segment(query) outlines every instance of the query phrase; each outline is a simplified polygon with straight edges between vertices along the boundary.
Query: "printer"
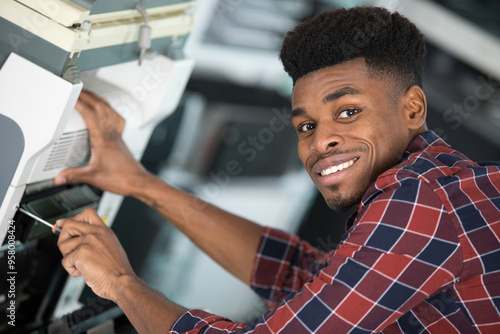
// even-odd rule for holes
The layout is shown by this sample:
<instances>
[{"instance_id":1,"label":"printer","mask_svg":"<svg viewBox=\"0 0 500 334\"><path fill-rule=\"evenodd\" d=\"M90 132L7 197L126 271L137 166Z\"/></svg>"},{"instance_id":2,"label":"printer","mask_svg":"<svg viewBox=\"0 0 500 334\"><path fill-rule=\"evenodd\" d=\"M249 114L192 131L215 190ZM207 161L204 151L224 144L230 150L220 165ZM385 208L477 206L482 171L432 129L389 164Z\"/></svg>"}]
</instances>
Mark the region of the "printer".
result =
<instances>
[{"instance_id":1,"label":"printer","mask_svg":"<svg viewBox=\"0 0 500 334\"><path fill-rule=\"evenodd\" d=\"M0 333L71 333L86 332L99 321L99 313L95 308L80 319L74 316L61 325L59 320L81 309L80 297L86 283L81 279L68 276L60 264L61 256L57 247L57 238L47 227L17 210L22 208L51 223L60 218L72 216L88 207L95 208L105 223L111 226L122 201L120 196L104 192L85 184L54 186L53 179L62 169L86 165L90 157L88 132L82 119L74 107L82 88L91 91L105 98L127 121L122 137L136 159L140 159L155 127L177 108L194 65L193 61L184 57L183 46L193 26L193 8L196 1L178 0L1 0L0 6L0 204ZM102 321L118 316L119 310L106 306L107 315Z\"/></svg>"}]
</instances>

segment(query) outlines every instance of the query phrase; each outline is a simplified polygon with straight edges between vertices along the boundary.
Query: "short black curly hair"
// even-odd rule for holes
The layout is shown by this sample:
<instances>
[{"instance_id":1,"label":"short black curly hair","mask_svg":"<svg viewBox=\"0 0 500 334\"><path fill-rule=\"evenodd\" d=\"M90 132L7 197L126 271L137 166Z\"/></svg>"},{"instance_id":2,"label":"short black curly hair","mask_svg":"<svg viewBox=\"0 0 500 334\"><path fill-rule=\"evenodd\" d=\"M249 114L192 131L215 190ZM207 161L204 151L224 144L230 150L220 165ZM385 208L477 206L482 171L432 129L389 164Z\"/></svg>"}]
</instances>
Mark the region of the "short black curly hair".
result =
<instances>
[{"instance_id":1,"label":"short black curly hair","mask_svg":"<svg viewBox=\"0 0 500 334\"><path fill-rule=\"evenodd\" d=\"M291 76L295 85L296 81L305 75L312 72L357 58L364 58L369 69L388 75L405 90L414 85L422 86L422 77L426 51L424 37L415 25L397 12L392 13L382 7L355 7L357 8L331 10L322 13L301 23L288 33L283 43L280 55L285 71Z\"/></svg>"}]
</instances>

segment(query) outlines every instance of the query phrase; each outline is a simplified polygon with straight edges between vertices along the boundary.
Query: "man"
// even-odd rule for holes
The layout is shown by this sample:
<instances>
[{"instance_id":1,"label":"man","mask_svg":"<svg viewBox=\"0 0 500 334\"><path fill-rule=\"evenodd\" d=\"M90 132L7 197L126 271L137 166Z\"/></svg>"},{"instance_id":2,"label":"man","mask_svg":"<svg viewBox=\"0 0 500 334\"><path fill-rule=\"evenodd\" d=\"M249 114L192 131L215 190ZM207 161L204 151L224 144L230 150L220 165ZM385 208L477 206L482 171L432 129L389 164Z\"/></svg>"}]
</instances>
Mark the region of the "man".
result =
<instances>
[{"instance_id":1,"label":"man","mask_svg":"<svg viewBox=\"0 0 500 334\"><path fill-rule=\"evenodd\" d=\"M83 92L77 105L89 128L92 156L88 166L64 171L55 180L56 184L79 182L89 183L108 191L135 197L153 207L195 242L199 247L230 272L252 287L271 308L250 323L238 323L198 310L188 310L173 303L139 279L132 270L118 240L92 210L58 223L62 228L58 246L64 256L62 264L72 276L82 276L95 293L118 304L140 333L174 332L207 333L368 333L382 331L386 333L500 333L500 169L499 165L481 166L455 151L426 127L426 99L421 87L425 48L423 37L413 24L398 14L379 8L358 8L327 12L303 23L287 35L280 55L286 70L294 80L292 122L297 131L299 157L330 207L339 211L358 205L358 210L347 223L347 231L337 250L325 255L296 237L270 228L265 228L216 208L169 186L147 172L131 157L120 137L124 122L104 101L89 93Z\"/></svg>"}]
</instances>

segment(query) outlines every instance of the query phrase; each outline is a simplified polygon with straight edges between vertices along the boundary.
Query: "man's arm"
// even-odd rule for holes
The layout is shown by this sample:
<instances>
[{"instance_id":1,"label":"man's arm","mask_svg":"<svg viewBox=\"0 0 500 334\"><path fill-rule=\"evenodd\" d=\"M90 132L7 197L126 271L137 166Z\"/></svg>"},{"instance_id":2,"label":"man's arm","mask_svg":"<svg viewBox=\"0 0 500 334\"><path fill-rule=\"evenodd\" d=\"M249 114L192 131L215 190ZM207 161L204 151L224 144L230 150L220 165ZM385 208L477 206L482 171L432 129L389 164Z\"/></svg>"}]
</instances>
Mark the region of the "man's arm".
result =
<instances>
[{"instance_id":1,"label":"man's arm","mask_svg":"<svg viewBox=\"0 0 500 334\"><path fill-rule=\"evenodd\" d=\"M144 185L136 188L132 195L154 208L164 217L174 224L177 228L187 236L203 251L223 267L246 284L250 283L255 257L263 227L259 225L213 206L191 195L169 186L159 179L152 176L143 177Z\"/></svg>"},{"instance_id":2,"label":"man's arm","mask_svg":"<svg viewBox=\"0 0 500 334\"><path fill-rule=\"evenodd\" d=\"M76 107L86 122L90 136L91 158L87 166L63 171L55 180L55 184L74 183L88 183L103 190L127 196L133 196L153 207L169 221L185 234L199 247L227 270L244 282L249 284L255 256L263 227L254 223L221 210L188 194L167 185L163 181L147 172L132 156L121 137L125 121L102 99L91 93L83 91Z\"/></svg>"}]
</instances>

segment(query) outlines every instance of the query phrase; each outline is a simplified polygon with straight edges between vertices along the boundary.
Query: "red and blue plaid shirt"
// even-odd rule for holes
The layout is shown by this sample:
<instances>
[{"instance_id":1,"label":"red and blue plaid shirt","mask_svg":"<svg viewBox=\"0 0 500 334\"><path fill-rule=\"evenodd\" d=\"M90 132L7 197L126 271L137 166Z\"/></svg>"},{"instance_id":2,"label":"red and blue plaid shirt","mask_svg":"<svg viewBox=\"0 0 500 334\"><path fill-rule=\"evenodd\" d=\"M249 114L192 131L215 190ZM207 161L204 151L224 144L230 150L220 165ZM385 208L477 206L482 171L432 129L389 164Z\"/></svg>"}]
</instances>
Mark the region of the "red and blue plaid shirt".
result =
<instances>
[{"instance_id":1,"label":"red and blue plaid shirt","mask_svg":"<svg viewBox=\"0 0 500 334\"><path fill-rule=\"evenodd\" d=\"M271 308L258 318L248 323L238 323L198 310L190 310L181 317L172 328L172 333L373 333L500 333L500 165L493 163L481 165L473 162L460 153L451 149L442 139L429 131L417 137L409 146L402 162L379 176L365 194L357 212L348 222L347 231L337 249L326 254L299 240L297 236L269 228L264 231L256 258L251 287Z\"/></svg>"}]
</instances>

